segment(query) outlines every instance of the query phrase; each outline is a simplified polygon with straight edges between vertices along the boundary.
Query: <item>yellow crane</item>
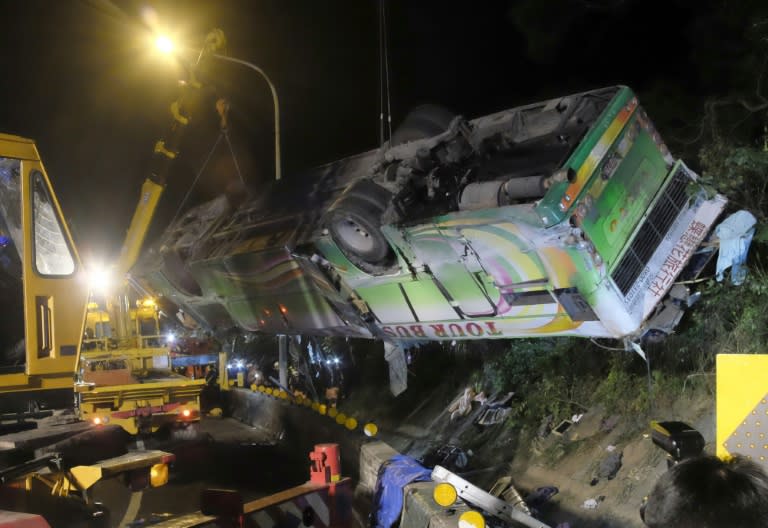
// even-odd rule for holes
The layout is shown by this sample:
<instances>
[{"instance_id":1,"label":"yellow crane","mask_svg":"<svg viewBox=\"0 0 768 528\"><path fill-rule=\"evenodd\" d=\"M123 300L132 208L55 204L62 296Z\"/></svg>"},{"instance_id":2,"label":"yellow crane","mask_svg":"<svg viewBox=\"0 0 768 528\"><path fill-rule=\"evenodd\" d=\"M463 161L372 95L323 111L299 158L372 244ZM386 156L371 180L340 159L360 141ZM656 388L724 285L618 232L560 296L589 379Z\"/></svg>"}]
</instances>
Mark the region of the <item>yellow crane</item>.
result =
<instances>
[{"instance_id":1,"label":"yellow crane","mask_svg":"<svg viewBox=\"0 0 768 528\"><path fill-rule=\"evenodd\" d=\"M11 357L0 370L0 394L59 389L71 392L75 375L76 405L82 418L101 423L118 423L131 433L156 429L159 424L168 420L186 423L199 419L199 397L204 380L192 380L172 373L168 347L155 335L142 335L139 312L155 309L142 305L132 311L126 276L137 259L164 188L169 167L178 154L178 146L193 111L203 100L203 91L195 76L196 66L189 68L189 79L182 83L180 97L169 106L172 119L168 134L156 143L150 173L144 183L120 252L110 272L116 284L104 291L107 316L102 318L102 330L109 328L111 338L109 347L82 347L87 309L91 292L87 276L52 186L33 140L0 133L0 285L12 292L20 290L24 330L16 330L18 357ZM213 53L224 44L222 38L208 38L200 57Z\"/></svg>"}]
</instances>

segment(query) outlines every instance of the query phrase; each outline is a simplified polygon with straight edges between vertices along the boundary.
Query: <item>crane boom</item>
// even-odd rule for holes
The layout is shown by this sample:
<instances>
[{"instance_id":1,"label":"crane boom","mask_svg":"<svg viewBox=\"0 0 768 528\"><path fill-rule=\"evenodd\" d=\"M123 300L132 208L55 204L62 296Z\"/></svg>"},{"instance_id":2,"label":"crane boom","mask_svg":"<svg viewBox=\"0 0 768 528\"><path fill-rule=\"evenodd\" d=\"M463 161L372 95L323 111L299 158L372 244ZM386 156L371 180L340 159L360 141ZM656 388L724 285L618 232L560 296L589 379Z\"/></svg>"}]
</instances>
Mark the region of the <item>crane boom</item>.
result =
<instances>
[{"instance_id":1,"label":"crane boom","mask_svg":"<svg viewBox=\"0 0 768 528\"><path fill-rule=\"evenodd\" d=\"M153 217L163 192L171 163L177 157L179 147L183 134L205 95L201 84L196 77L197 67L204 58L212 55L225 46L225 38L222 30L213 30L206 37L205 42L196 62L189 66L189 80L180 82L180 96L169 106L172 120L166 137L157 141L154 148L154 152L150 174L143 183L140 196L115 266L116 277L122 279L137 261Z\"/></svg>"}]
</instances>

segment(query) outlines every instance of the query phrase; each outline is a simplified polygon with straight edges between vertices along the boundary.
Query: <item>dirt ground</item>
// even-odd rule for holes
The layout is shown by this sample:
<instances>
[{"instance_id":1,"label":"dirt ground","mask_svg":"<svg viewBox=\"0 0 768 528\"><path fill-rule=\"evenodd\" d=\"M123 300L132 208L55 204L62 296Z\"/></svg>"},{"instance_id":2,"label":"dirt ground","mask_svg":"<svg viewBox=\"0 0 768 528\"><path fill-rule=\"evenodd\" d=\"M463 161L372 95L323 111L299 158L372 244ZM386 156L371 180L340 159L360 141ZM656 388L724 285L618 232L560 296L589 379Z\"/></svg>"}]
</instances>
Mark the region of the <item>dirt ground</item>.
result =
<instances>
[{"instance_id":1,"label":"dirt ground","mask_svg":"<svg viewBox=\"0 0 768 528\"><path fill-rule=\"evenodd\" d=\"M362 423L373 421L379 426L379 438L400 452L420 459L439 446L454 445L466 455L466 465L451 469L479 487L489 490L499 478L509 477L523 498L543 487L557 487L558 493L538 508L541 520L554 528L565 522L572 528L642 528L637 508L666 468L665 453L653 444L649 434L648 417L615 415L599 407L586 409L579 420L561 434L539 434L539 427L521 425L512 415L491 426L476 423L488 406L474 401L465 415L452 418L449 408L464 392L466 384L453 382L415 390L395 399L380 388L366 392L361 391L341 403L339 408ZM116 526L127 519L149 518L154 514L182 513L196 509L200 491L204 485L233 485L250 493L265 494L306 480L306 458L294 455L308 453L314 442L339 441L347 454L356 452L360 442L367 440L361 432L349 432L311 410L279 403L272 405L282 427L277 444L273 432L259 426L271 421L260 413L256 424L244 424L231 419L208 420L201 424L199 442L187 440L145 447L169 449L177 455L176 479L167 486L146 492L138 499L114 482L105 483L94 494L110 506ZM680 395L674 405L653 413L660 420L683 420L702 432L711 449L714 438L714 401L711 388L703 386ZM621 452L621 466L611 479L598 475L602 461ZM349 475L357 476L356 457L345 456L344 469ZM268 481L275 489L248 487ZM357 525L364 526L366 513L362 508ZM591 498L595 508L583 507Z\"/></svg>"},{"instance_id":2,"label":"dirt ground","mask_svg":"<svg viewBox=\"0 0 768 528\"><path fill-rule=\"evenodd\" d=\"M474 423L483 410L481 403L473 403L471 411L465 416L451 421L447 407L462 394L464 387L437 387L418 404L409 406L410 412L399 420L383 420L380 437L400 452L419 458L437 445L453 444L470 453L466 467L455 471L481 488L490 489L498 477L509 476L523 497L541 487L554 486L560 491L540 508L541 520L554 527L567 522L571 528L594 528L643 527L639 514L639 506L658 478L667 469L666 454L651 441L648 417L611 415L600 408L587 409L580 420L561 435L550 433L542 438L537 431L516 426L512 417L497 425L481 426ZM659 420L681 420L698 429L705 437L710 452L714 438L714 399L710 390L701 388L681 395L673 407L657 411L653 416ZM621 466L612 478L598 477L601 462L609 456L621 453ZM584 503L593 498L597 507L587 508Z\"/></svg>"}]
</instances>

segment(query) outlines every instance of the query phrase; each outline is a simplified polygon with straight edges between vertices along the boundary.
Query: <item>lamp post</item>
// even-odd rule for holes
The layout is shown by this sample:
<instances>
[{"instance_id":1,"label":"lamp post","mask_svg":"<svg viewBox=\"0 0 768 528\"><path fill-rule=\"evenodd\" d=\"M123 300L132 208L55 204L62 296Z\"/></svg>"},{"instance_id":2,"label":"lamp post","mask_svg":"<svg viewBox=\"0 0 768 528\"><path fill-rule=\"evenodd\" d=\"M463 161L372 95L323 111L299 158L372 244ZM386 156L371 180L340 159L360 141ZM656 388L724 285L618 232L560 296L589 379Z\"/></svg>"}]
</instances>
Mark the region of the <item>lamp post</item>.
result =
<instances>
[{"instance_id":1,"label":"lamp post","mask_svg":"<svg viewBox=\"0 0 768 528\"><path fill-rule=\"evenodd\" d=\"M208 55L216 59L228 62L239 64L259 73L267 83L270 89L273 101L274 109L274 123L275 155L275 180L281 180L281 162L280 139L280 123L279 100L275 86L264 70L250 62L240 59L214 53Z\"/></svg>"}]
</instances>

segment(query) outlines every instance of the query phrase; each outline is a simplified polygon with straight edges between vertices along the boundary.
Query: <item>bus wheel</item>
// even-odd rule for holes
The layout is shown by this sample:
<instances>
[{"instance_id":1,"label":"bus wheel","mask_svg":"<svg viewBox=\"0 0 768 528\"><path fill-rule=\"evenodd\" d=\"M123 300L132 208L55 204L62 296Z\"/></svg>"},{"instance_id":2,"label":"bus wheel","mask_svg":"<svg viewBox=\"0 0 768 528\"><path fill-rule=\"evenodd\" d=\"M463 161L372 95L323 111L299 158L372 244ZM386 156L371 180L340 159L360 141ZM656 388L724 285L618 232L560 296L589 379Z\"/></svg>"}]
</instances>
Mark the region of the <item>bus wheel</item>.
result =
<instances>
[{"instance_id":1,"label":"bus wheel","mask_svg":"<svg viewBox=\"0 0 768 528\"><path fill-rule=\"evenodd\" d=\"M361 260L364 264L379 266L388 264L393 259L394 255L380 228L381 216L384 210L372 201L357 195L350 194L337 203L326 217L325 224L334 240L348 257L357 265Z\"/></svg>"},{"instance_id":2,"label":"bus wheel","mask_svg":"<svg viewBox=\"0 0 768 528\"><path fill-rule=\"evenodd\" d=\"M375 183L370 180L362 180L352 185L348 190L346 190L338 202L342 202L353 196L368 202L381 211L385 211L389 205L392 198L392 193L386 189Z\"/></svg>"},{"instance_id":3,"label":"bus wheel","mask_svg":"<svg viewBox=\"0 0 768 528\"><path fill-rule=\"evenodd\" d=\"M193 440L197 438L199 434L196 424L179 424L172 427L171 432L171 436L173 440Z\"/></svg>"},{"instance_id":4,"label":"bus wheel","mask_svg":"<svg viewBox=\"0 0 768 528\"><path fill-rule=\"evenodd\" d=\"M391 147L404 143L434 136L446 131L449 127L456 115L447 109L441 106L432 104L425 104L415 108L408 113L405 118L392 135L390 142Z\"/></svg>"}]
</instances>

